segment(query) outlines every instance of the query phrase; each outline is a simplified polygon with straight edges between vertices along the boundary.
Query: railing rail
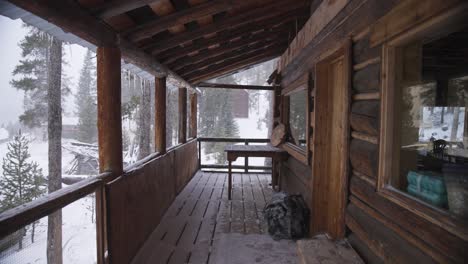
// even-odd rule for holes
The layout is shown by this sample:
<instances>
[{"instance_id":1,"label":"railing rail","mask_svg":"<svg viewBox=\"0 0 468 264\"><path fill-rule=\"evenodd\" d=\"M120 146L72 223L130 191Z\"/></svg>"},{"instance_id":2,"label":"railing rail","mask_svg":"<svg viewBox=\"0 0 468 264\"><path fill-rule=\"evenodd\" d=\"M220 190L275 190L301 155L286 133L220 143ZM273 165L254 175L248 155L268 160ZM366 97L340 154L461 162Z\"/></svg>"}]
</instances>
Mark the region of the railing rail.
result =
<instances>
[{"instance_id":1,"label":"railing rail","mask_svg":"<svg viewBox=\"0 0 468 264\"><path fill-rule=\"evenodd\" d=\"M112 179L112 175L109 171L101 174L94 176L88 178L64 188L43 196L37 199L32 201L8 210L0 214L0 238L8 235L23 227L64 207L88 195L89 194L97 191L104 187L104 184Z\"/></svg>"},{"instance_id":2,"label":"railing rail","mask_svg":"<svg viewBox=\"0 0 468 264\"><path fill-rule=\"evenodd\" d=\"M228 169L228 164L201 164L201 142L211 142L234 143L243 143L248 146L251 143L269 143L271 139L265 138L234 138L212 137L197 137L198 145L198 160L200 169ZM244 161L244 165L232 165L231 168L234 169L243 169L246 174L251 170L270 170L273 168L270 166L253 166L249 165L249 158L245 156Z\"/></svg>"}]
</instances>

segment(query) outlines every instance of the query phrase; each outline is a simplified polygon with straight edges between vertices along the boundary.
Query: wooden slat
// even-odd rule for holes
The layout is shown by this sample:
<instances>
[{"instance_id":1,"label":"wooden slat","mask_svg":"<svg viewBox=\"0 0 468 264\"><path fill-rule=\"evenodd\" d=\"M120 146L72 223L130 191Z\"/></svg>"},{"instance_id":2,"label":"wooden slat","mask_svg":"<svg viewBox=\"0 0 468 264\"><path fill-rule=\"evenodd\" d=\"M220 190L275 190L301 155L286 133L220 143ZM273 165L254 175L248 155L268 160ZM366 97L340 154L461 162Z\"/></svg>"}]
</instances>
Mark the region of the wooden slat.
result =
<instances>
[{"instance_id":1,"label":"wooden slat","mask_svg":"<svg viewBox=\"0 0 468 264\"><path fill-rule=\"evenodd\" d=\"M305 6L305 2L301 0L293 3L281 1L277 3L261 8L248 11L236 16L225 18L218 22L174 36L164 40L158 41L155 45L144 46L144 49L149 49L151 53L157 53L179 45L199 38L202 36L219 32L231 28L237 27L256 21L271 18L291 10Z\"/></svg>"},{"instance_id":2,"label":"wooden slat","mask_svg":"<svg viewBox=\"0 0 468 264\"><path fill-rule=\"evenodd\" d=\"M178 25L182 25L196 20L202 17L216 14L225 11L230 10L234 5L240 3L225 1L227 0L217 0L213 1L209 1L165 16L151 20L134 28L129 29L122 33L123 35L128 37L133 43L153 36L167 29Z\"/></svg>"},{"instance_id":3,"label":"wooden slat","mask_svg":"<svg viewBox=\"0 0 468 264\"><path fill-rule=\"evenodd\" d=\"M252 90L274 90L276 86L271 86L251 85L244 85L228 84L212 83L202 82L197 85L197 87L202 88L220 88L233 89Z\"/></svg>"},{"instance_id":4,"label":"wooden slat","mask_svg":"<svg viewBox=\"0 0 468 264\"><path fill-rule=\"evenodd\" d=\"M4 237L18 230L24 226L52 213L81 198L97 190L104 183L103 179L112 177L112 173L104 173L97 176L88 178L70 186L41 197L37 199L4 212L0 214L0 237Z\"/></svg>"}]
</instances>

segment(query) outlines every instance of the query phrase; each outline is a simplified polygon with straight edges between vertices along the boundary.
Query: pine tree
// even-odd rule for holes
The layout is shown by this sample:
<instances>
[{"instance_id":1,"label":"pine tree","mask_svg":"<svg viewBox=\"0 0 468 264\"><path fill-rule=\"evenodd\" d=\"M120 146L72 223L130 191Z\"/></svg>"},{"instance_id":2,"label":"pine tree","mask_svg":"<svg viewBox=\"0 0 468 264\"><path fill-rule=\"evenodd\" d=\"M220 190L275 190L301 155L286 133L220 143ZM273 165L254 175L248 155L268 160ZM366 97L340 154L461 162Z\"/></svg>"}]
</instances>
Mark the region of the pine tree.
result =
<instances>
[{"instance_id":1,"label":"pine tree","mask_svg":"<svg viewBox=\"0 0 468 264\"><path fill-rule=\"evenodd\" d=\"M96 98L97 94L96 85L96 70L95 63L93 59L93 53L88 49L84 59L82 70L81 70L78 85L78 91L76 96L76 100L78 120L78 140L88 143L93 143L97 141L97 111Z\"/></svg>"},{"instance_id":2,"label":"pine tree","mask_svg":"<svg viewBox=\"0 0 468 264\"><path fill-rule=\"evenodd\" d=\"M0 202L1 211L9 209L34 200L45 192L45 181L41 170L36 162L29 161L30 156L29 151L29 142L23 134L19 131L12 141L7 145L8 151L3 161L2 167L3 169L3 176L0 180L0 195L4 197ZM34 242L35 223L33 223L32 236L32 242ZM22 236L19 241L19 248L22 249ZM25 226L21 231L21 233L25 234L26 230Z\"/></svg>"}]
</instances>

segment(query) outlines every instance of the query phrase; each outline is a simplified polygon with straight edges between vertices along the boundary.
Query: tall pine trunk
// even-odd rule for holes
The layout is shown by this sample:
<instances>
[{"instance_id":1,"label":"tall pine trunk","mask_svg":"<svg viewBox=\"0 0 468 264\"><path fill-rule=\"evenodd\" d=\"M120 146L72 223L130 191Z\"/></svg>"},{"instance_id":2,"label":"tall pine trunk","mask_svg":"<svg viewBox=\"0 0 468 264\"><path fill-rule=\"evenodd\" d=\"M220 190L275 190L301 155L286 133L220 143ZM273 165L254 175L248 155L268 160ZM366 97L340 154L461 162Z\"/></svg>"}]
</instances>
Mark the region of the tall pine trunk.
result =
<instances>
[{"instance_id":1,"label":"tall pine trunk","mask_svg":"<svg viewBox=\"0 0 468 264\"><path fill-rule=\"evenodd\" d=\"M456 141L457 133L458 132L459 118L460 108L458 107L453 107L454 111L453 112L453 120L452 124L451 135L450 140L452 141Z\"/></svg>"},{"instance_id":2,"label":"tall pine trunk","mask_svg":"<svg viewBox=\"0 0 468 264\"><path fill-rule=\"evenodd\" d=\"M150 83L147 81L143 81L143 84L141 84L141 79L139 83L141 90L140 102L139 119L139 152L138 159L142 159L150 154L150 132L151 126L150 128L151 120L151 98Z\"/></svg>"},{"instance_id":3,"label":"tall pine trunk","mask_svg":"<svg viewBox=\"0 0 468 264\"><path fill-rule=\"evenodd\" d=\"M48 159L49 163L48 170L48 188L49 194L61 188L61 162L62 158L61 147L62 121L61 112L61 86L62 64L62 42L54 37L51 37L50 50L49 55L48 68ZM47 263L52 264L62 264L62 214L61 209L49 215L48 220L47 253Z\"/></svg>"}]
</instances>

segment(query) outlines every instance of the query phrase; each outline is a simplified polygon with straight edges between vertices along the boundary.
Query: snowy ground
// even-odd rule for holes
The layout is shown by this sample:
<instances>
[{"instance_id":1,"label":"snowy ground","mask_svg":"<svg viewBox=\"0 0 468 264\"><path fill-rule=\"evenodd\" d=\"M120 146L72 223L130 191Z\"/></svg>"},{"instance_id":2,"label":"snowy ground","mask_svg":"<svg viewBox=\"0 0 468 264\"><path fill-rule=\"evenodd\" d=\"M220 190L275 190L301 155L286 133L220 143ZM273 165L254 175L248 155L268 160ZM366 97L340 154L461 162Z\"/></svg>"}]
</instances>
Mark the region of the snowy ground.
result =
<instances>
[{"instance_id":1,"label":"snowy ground","mask_svg":"<svg viewBox=\"0 0 468 264\"><path fill-rule=\"evenodd\" d=\"M96 263L96 227L92 220L92 208L94 197L88 196L77 201L67 206L62 210L63 218L63 253L64 263ZM40 219L35 231L35 242L31 245L31 232L29 228L23 240L23 249L19 251L17 246L12 247L5 251L0 253L0 263L5 264L9 263L13 264L22 263L46 263L47 223L47 217ZM47 174L48 158L48 153L47 142L32 138L30 148L31 160L38 162L45 175ZM74 157L67 151L63 149L63 156L62 161L64 171ZM7 152L7 142L0 144L0 158L2 161ZM0 165L0 178L4 175ZM63 143L69 142L67 139L63 139Z\"/></svg>"},{"instance_id":2,"label":"snowy ground","mask_svg":"<svg viewBox=\"0 0 468 264\"><path fill-rule=\"evenodd\" d=\"M454 113L444 113L444 123L440 123L441 117L441 107L436 107L432 115L428 107L423 108L422 122L419 133L421 142L429 141L432 136L436 139L443 139L447 141L454 141L459 142L463 141L463 130L464 126L465 108L460 106L459 118L458 119L458 124L454 124ZM451 138L452 129L454 129L454 126L459 126L455 128L456 130L456 138Z\"/></svg>"}]
</instances>

